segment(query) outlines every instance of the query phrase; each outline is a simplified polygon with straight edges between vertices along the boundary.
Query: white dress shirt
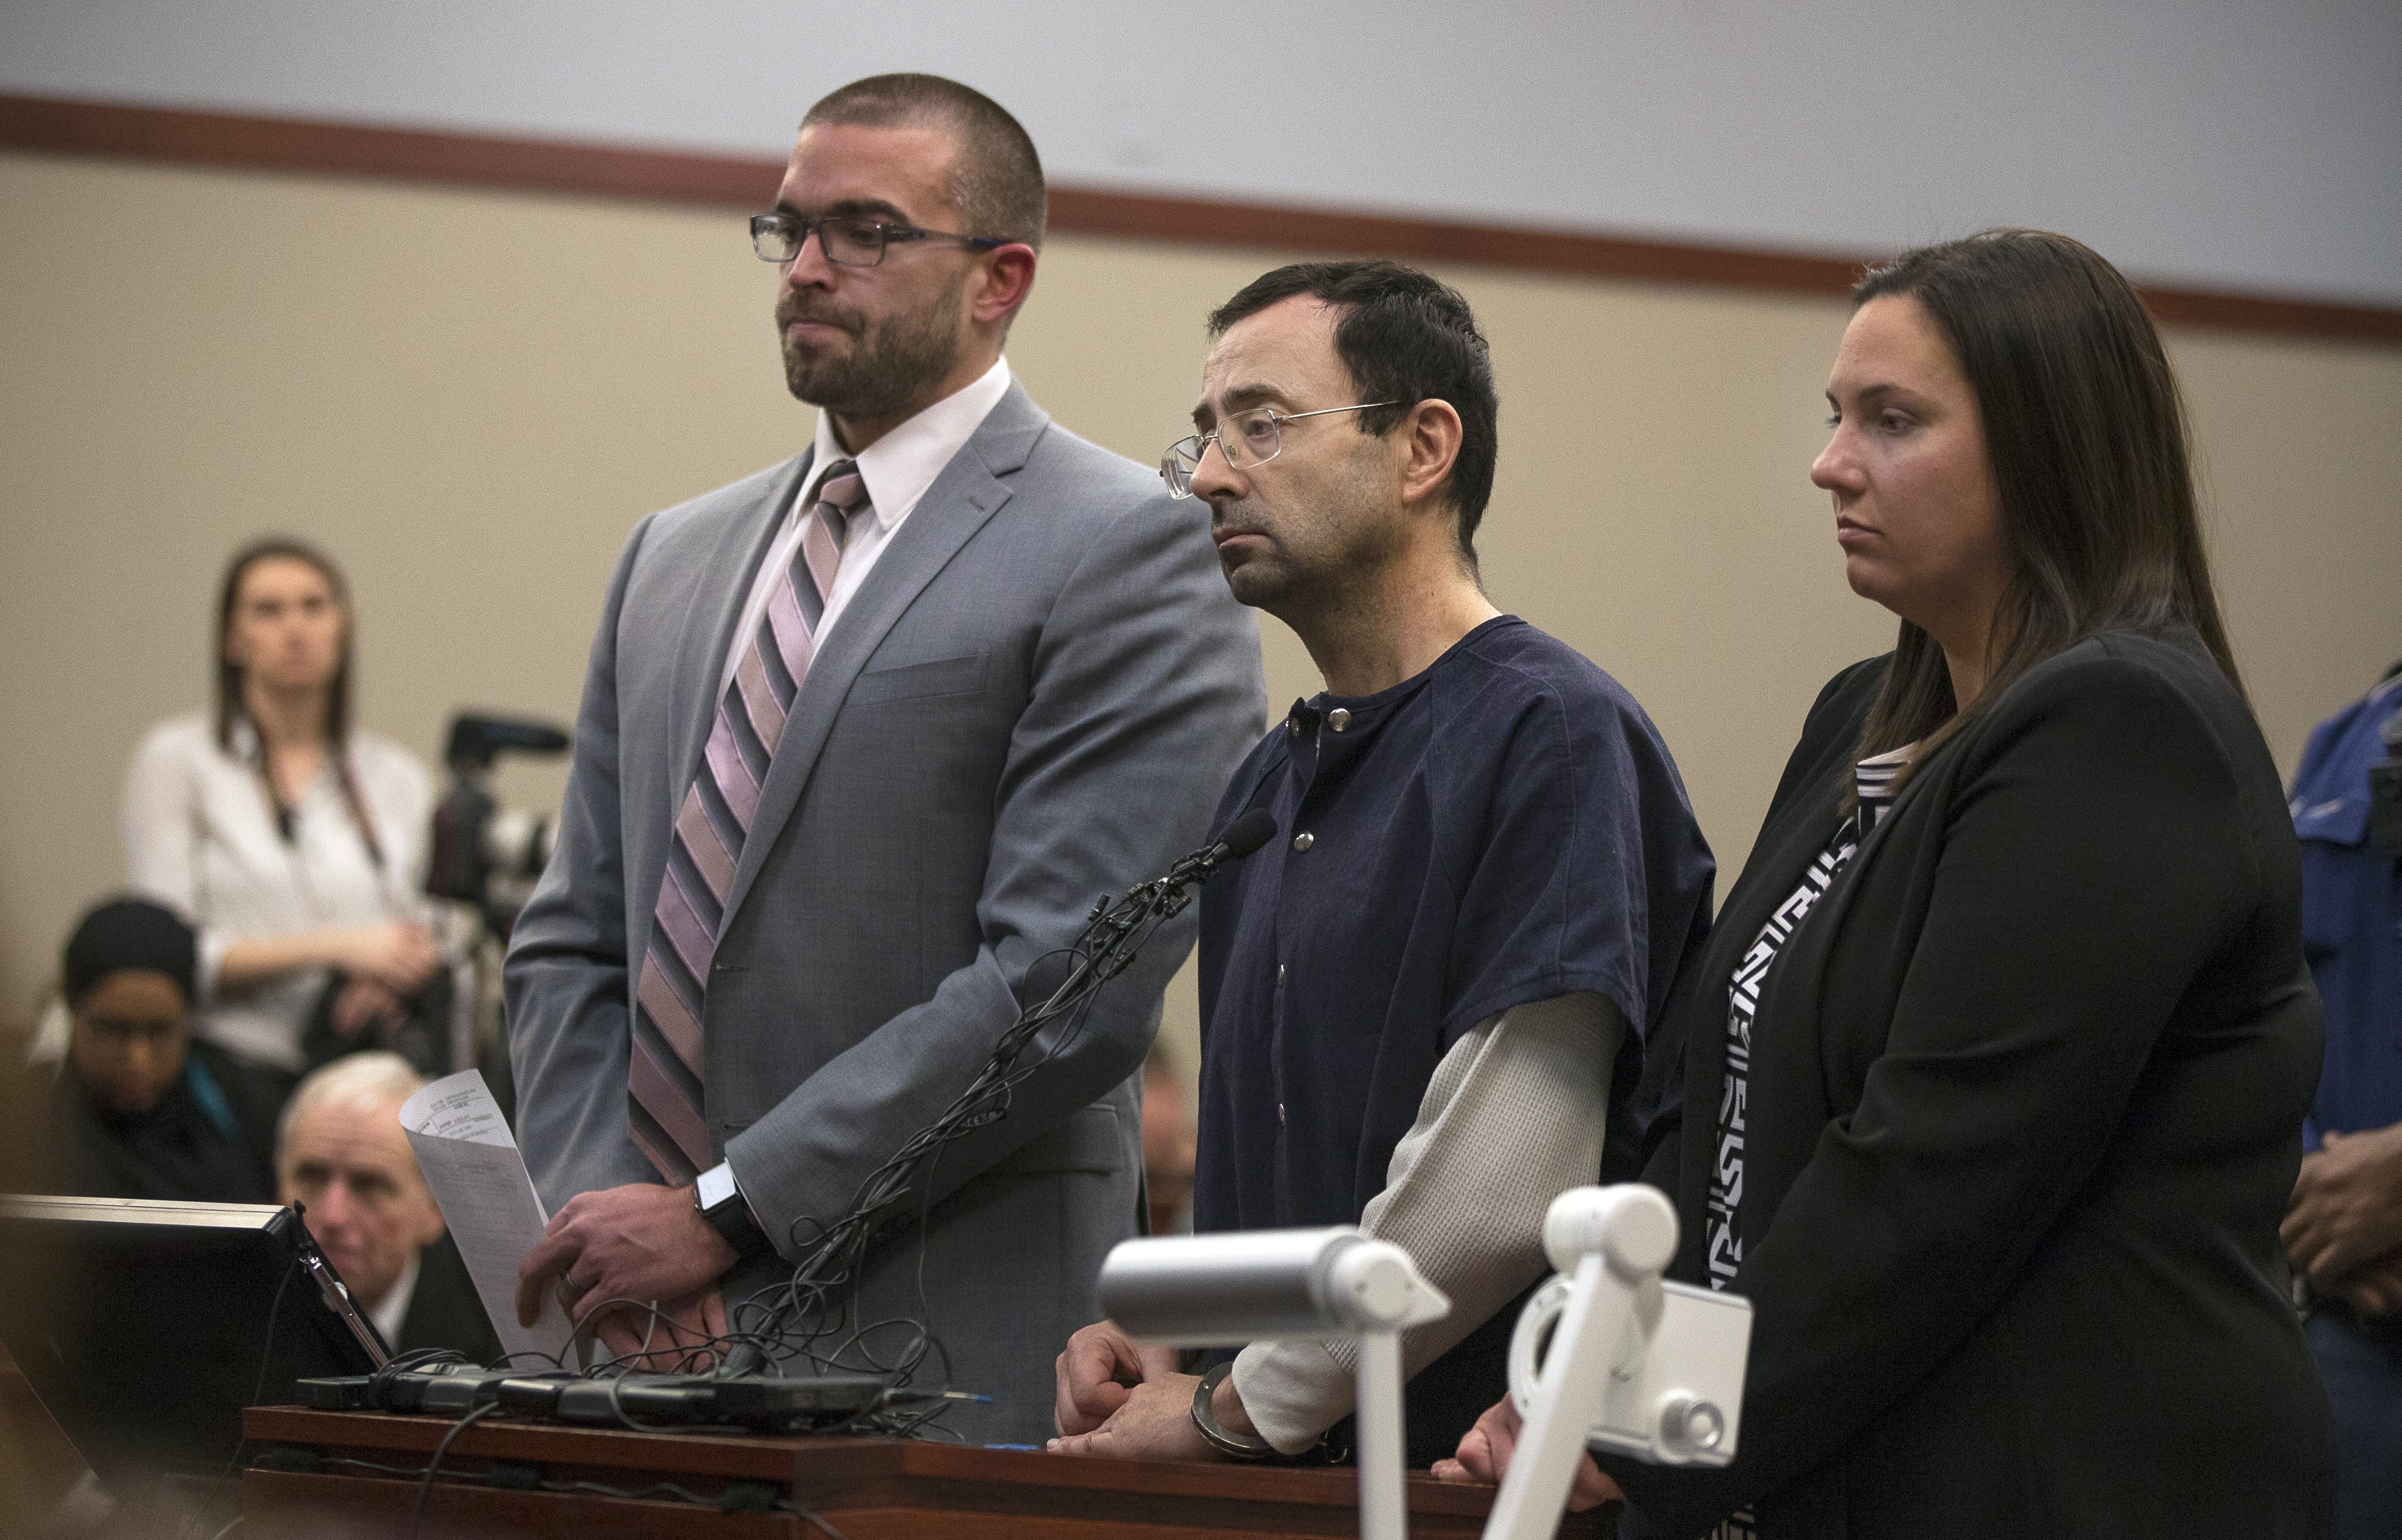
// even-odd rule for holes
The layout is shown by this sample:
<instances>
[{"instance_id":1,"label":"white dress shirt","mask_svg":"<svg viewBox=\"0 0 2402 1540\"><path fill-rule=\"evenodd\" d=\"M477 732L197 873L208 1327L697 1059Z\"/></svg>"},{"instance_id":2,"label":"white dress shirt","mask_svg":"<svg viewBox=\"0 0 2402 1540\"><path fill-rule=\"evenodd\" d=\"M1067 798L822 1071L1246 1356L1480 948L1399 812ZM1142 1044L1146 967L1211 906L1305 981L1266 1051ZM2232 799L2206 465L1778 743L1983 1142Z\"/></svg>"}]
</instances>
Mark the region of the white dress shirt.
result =
<instances>
[{"instance_id":1,"label":"white dress shirt","mask_svg":"<svg viewBox=\"0 0 2402 1540\"><path fill-rule=\"evenodd\" d=\"M849 523L836 578L815 633L820 646L913 508L1008 392L1013 377L1004 357L976 380L904 421L854 457L836 439L830 413L820 411L810 471L759 568L724 663L719 689L723 694L756 632L774 588L793 564L815 499L815 488L830 466L847 458L855 460L871 504L872 516Z\"/></svg>"},{"instance_id":2,"label":"white dress shirt","mask_svg":"<svg viewBox=\"0 0 2402 1540\"><path fill-rule=\"evenodd\" d=\"M127 877L130 887L183 914L200 928L200 1035L244 1059L293 1072L305 1068L299 1039L328 976L322 967L302 969L268 980L234 997L220 997L216 978L227 950L237 942L397 919L427 920L431 908L420 895L427 856L434 795L430 774L416 757L391 741L353 729L347 748L360 799L385 858L380 867L373 860L331 761L293 804L293 838L283 839L255 760L255 738L247 722L236 722L230 753L217 745L208 718L197 714L162 722L145 737L128 771L121 818Z\"/></svg>"},{"instance_id":3,"label":"white dress shirt","mask_svg":"<svg viewBox=\"0 0 2402 1540\"><path fill-rule=\"evenodd\" d=\"M421 1270L421 1252L412 1252L402 1272L382 1299L366 1312L389 1348L396 1357L401 1353L400 1337Z\"/></svg>"}]
</instances>

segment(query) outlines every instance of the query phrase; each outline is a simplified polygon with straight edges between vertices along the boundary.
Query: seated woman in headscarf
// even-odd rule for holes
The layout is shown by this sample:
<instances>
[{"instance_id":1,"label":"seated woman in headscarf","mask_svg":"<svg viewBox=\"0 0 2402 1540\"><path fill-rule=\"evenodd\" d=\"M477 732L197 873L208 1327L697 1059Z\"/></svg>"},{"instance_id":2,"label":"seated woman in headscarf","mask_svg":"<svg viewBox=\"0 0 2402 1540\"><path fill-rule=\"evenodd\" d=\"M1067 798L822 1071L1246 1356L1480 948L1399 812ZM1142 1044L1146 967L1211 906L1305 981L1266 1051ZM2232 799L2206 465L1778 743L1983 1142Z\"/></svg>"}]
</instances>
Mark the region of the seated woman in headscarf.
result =
<instances>
[{"instance_id":1,"label":"seated woman in headscarf","mask_svg":"<svg viewBox=\"0 0 2402 1540\"><path fill-rule=\"evenodd\" d=\"M87 914L64 947L63 989L72 1023L70 1050L44 1096L50 1190L62 1194L184 1201L273 1203L272 1153L278 1102L274 1091L219 1049L193 1038L190 1030L198 962L195 932L171 911L149 901L119 899Z\"/></svg>"}]
</instances>

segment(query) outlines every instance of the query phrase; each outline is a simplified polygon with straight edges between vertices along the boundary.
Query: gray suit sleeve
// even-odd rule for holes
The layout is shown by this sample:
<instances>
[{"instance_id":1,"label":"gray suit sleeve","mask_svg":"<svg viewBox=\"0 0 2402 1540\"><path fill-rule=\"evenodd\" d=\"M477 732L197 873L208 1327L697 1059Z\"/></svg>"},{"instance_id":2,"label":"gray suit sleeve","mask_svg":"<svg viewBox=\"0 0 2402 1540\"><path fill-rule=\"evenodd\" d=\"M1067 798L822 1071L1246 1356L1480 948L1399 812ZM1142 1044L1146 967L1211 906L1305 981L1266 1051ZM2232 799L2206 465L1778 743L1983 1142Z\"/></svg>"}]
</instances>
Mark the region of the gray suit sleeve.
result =
<instances>
[{"instance_id":1,"label":"gray suit sleeve","mask_svg":"<svg viewBox=\"0 0 2402 1540\"><path fill-rule=\"evenodd\" d=\"M981 1069L1018 1011L1017 983L1037 957L1076 937L1095 899L1152 876L1203 840L1217 797L1264 723L1256 623L1228 597L1198 505L1153 497L1116 517L1078 563L1047 620L1034 655L1029 700L1012 731L977 913L982 942L973 960L946 977L930 999L893 1017L818 1070L725 1148L746 1197L780 1246L842 1217L866 1176L950 1105ZM1192 911L1153 936L1132 967L1105 987L1079 1032L1046 1029L1022 1063L1042 1067L1013 1093L1006 1117L945 1148L917 1202L934 1202L1101 1097L1138 1070L1157 1025L1162 992L1195 936Z\"/></svg>"},{"instance_id":2,"label":"gray suit sleeve","mask_svg":"<svg viewBox=\"0 0 2402 1540\"><path fill-rule=\"evenodd\" d=\"M1549 1205L1562 1191L1591 1183L1600 1165L1614 1058L1627 1026L1622 1015L1599 995L1580 993L1514 1008L1484 1022L1456 1041L1432 1075L1416 1121L1394 1149L1385 1187L1366 1205L1360 1224L1366 1234L1400 1244L1454 1306L1448 1317L1403 1334L1404 1375L1414 1375L1463 1340L1547 1270L1540 1234ZM1263 1437L1286 1453L1299 1452L1355 1408L1356 1344L1349 1341L1288 1340L1252 1343L1237 1356L1232 1373L1246 1411Z\"/></svg>"},{"instance_id":3,"label":"gray suit sleeve","mask_svg":"<svg viewBox=\"0 0 2402 1540\"><path fill-rule=\"evenodd\" d=\"M618 777L617 629L627 584L650 523L647 518L631 535L611 581L590 654L554 855L515 928L504 976L518 1113L518 1138L544 1204L553 1212L577 1192L657 1179L629 1137L627 1113L629 994Z\"/></svg>"}]
</instances>

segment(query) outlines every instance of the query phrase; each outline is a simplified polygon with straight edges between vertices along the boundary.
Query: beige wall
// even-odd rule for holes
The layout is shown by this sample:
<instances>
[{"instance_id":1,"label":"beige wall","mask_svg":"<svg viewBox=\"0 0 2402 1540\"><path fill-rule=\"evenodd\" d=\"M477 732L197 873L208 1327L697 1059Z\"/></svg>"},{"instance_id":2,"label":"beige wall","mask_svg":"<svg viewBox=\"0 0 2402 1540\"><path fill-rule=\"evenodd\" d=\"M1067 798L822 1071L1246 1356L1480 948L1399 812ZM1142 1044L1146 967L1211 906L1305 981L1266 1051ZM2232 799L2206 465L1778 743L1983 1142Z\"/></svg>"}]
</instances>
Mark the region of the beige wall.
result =
<instances>
[{"instance_id":1,"label":"beige wall","mask_svg":"<svg viewBox=\"0 0 2402 1540\"><path fill-rule=\"evenodd\" d=\"M751 258L733 215L617 203L0 155L0 1024L28 1019L77 907L119 881L115 804L125 757L148 722L204 700L211 591L226 552L249 534L282 527L318 538L347 563L361 600L361 720L431 757L456 705L571 718L597 600L620 539L636 517L791 453L812 421L783 392L767 315L773 271ZM1661 723L1727 873L1739 866L1811 694L1836 667L1884 646L1892 623L1844 588L1824 501L1805 476L1823 434L1820 388L1846 312L1841 303L1465 270L1452 270L1490 333L1505 408L1500 481L1481 544L1495 600L1581 647L1628 684ZM2402 652L2402 351L2181 331L2171 338L2193 406L2234 638L2271 744L2289 769L2308 729ZM1034 395L1078 432L1148 462L1186 416L1203 345L1199 317L1276 256L1060 237L1010 352ZM1264 627L1273 703L1316 688L1306 656L1273 621ZM521 772L504 784L519 800L555 799L559 776ZM1178 1040L1190 1055L1190 970L1170 1001Z\"/></svg>"}]
</instances>

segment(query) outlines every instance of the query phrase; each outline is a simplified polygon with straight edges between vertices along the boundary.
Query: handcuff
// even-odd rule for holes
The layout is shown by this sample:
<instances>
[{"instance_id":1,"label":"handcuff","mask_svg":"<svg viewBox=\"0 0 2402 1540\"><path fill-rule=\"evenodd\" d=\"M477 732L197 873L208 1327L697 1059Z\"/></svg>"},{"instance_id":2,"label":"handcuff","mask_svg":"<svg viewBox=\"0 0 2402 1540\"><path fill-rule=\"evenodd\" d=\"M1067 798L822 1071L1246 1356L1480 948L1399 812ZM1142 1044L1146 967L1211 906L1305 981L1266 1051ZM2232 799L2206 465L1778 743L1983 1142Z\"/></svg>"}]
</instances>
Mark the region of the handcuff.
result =
<instances>
[{"instance_id":1,"label":"handcuff","mask_svg":"<svg viewBox=\"0 0 2402 1540\"><path fill-rule=\"evenodd\" d=\"M1224 1360L1209 1368L1199 1379L1191 1407L1191 1419L1204 1439L1218 1452L1234 1460L1255 1463L1285 1458L1274 1446L1257 1436L1247 1438L1230 1433L1218 1423L1210 1408L1215 1391L1232 1370L1233 1360Z\"/></svg>"}]
</instances>

